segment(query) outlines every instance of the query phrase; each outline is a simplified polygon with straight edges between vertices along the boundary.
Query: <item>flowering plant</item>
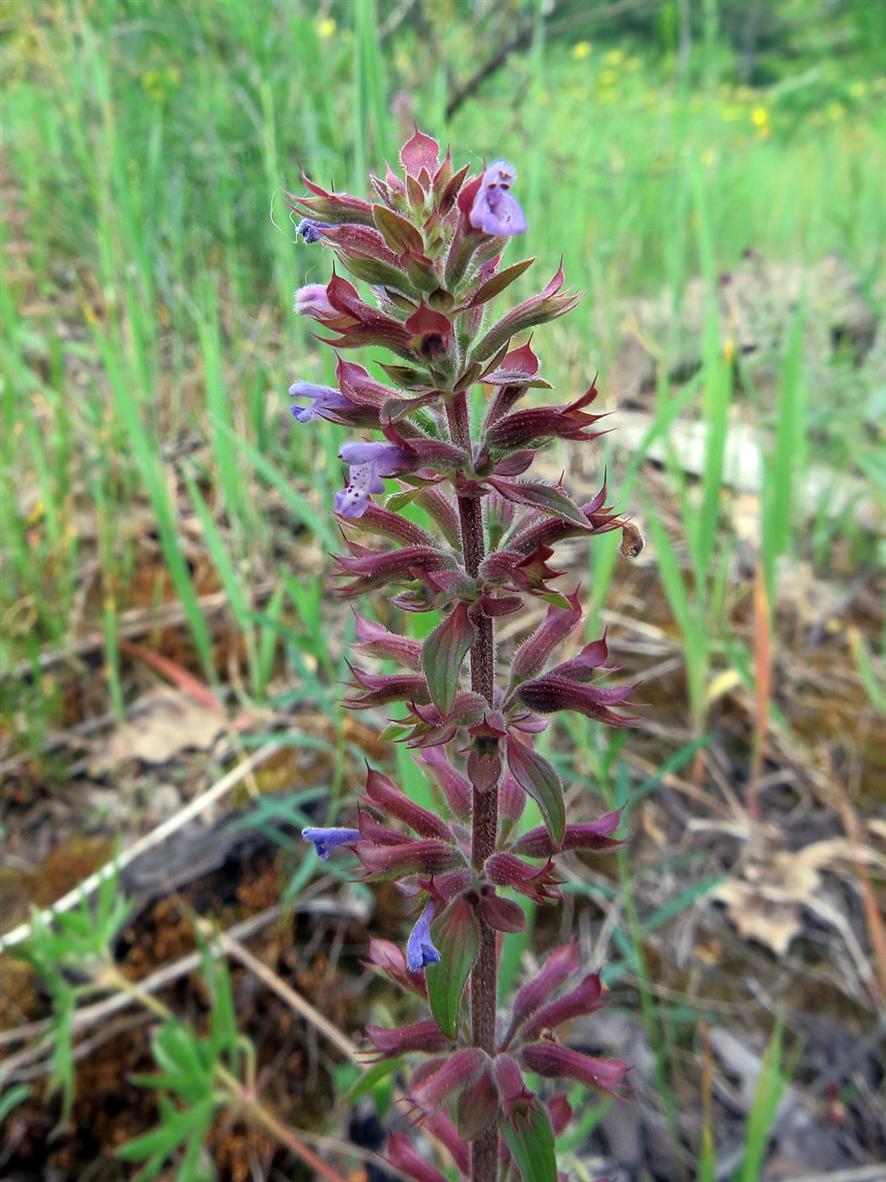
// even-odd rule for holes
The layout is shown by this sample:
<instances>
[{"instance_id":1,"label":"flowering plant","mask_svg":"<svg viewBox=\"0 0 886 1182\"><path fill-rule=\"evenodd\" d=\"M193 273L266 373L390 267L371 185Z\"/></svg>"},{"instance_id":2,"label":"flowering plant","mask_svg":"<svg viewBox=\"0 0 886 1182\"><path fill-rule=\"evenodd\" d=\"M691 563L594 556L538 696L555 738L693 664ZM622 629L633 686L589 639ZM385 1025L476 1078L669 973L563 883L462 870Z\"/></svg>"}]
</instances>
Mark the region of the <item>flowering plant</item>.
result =
<instances>
[{"instance_id":1,"label":"flowering plant","mask_svg":"<svg viewBox=\"0 0 886 1182\"><path fill-rule=\"evenodd\" d=\"M527 1073L621 1095L629 1068L621 1060L593 1058L558 1041L558 1027L601 1006L601 978L592 972L569 984L580 968L576 944L557 947L501 1014L497 1008L497 965L503 934L523 928L524 912L504 889L544 904L562 898L555 860L565 850L608 850L616 845L617 812L592 821L567 822L563 787L555 769L533 746L549 715L569 708L610 726L626 726L630 687L607 687L598 680L611 668L605 638L584 645L576 655L551 666L551 654L583 623L579 597L551 586L563 575L549 564L559 541L623 530L623 549L637 552L637 531L607 506L605 484L589 502L579 505L562 486L527 475L539 451L556 438L585 442L598 437L594 386L569 404L524 406L529 391L550 388L525 332L570 312L580 297L565 289L562 265L542 290L493 320L488 305L530 266L532 258L503 267L500 258L509 238L526 231L526 218L511 190L515 170L500 160L471 177L468 165L456 170L435 140L417 131L399 151L403 173L370 178L378 201L327 191L304 177L308 195L288 198L304 241L322 243L349 274L371 286L371 304L334 268L328 284L310 284L296 293L296 311L316 321L338 356L336 388L297 382L290 389L298 422L320 418L384 437L354 439L340 449L349 476L334 500L347 551L337 558L340 596L347 599L383 589L400 612L437 612L438 622L422 642L358 615L347 708L364 710L397 704L400 712L388 733L406 743L439 792L439 812L420 807L381 772L370 767L351 827L304 829L322 859L341 846L354 853L369 880L394 879L415 903L417 919L403 951L388 940L371 939L369 957L374 968L427 1003L431 1017L397 1030L371 1026L365 1032L377 1060L423 1055L408 1084L408 1104L471 1182L494 1182L514 1169L533 1182L556 1178L555 1138L573 1115L564 1095L543 1098L528 1085ZM546 616L518 648L507 671L496 659L495 621L520 612L533 597L546 603ZM417 1182L444 1182L444 1175L414 1148L406 1134L394 1132L387 1147L390 1163ZM353 348L384 345L397 360L380 365L389 385L346 357ZM517 833L526 795L537 803L544 825ZM490 392L480 422L473 424L468 393L478 384ZM364 658L396 662L402 672L372 672ZM408 505L422 510L429 529L403 514ZM365 534L383 539L376 548L356 540Z\"/></svg>"}]
</instances>

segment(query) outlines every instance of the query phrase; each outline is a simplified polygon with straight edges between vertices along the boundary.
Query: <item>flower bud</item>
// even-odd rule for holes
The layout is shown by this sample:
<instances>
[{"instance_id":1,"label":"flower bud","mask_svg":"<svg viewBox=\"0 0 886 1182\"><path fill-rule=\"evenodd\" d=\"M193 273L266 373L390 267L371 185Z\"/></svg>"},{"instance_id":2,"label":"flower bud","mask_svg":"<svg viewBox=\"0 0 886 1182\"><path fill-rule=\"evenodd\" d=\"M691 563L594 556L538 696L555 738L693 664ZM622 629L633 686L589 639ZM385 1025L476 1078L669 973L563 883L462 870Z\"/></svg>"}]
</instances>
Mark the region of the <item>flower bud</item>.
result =
<instances>
[{"instance_id":1,"label":"flower bud","mask_svg":"<svg viewBox=\"0 0 886 1182\"><path fill-rule=\"evenodd\" d=\"M464 864L463 854L456 847L437 840L408 841L396 846L376 846L363 842L354 849L364 868L372 875L403 878L411 874L437 875Z\"/></svg>"},{"instance_id":2,"label":"flower bud","mask_svg":"<svg viewBox=\"0 0 886 1182\"><path fill-rule=\"evenodd\" d=\"M512 847L511 852L521 856L529 857L548 858L558 851L581 850L606 851L617 848L622 844L619 840L613 839L610 835L619 825L621 818L621 810L616 810L593 822L566 824L563 840L556 851L546 827L537 827L522 835Z\"/></svg>"},{"instance_id":3,"label":"flower bud","mask_svg":"<svg viewBox=\"0 0 886 1182\"><path fill-rule=\"evenodd\" d=\"M587 1016L600 1008L603 989L600 976L595 973L585 977L577 987L559 999L549 1003L538 1010L522 1031L522 1038L528 1041L539 1038L545 1029L554 1029L558 1026L577 1017Z\"/></svg>"},{"instance_id":4,"label":"flower bud","mask_svg":"<svg viewBox=\"0 0 886 1182\"><path fill-rule=\"evenodd\" d=\"M415 1149L405 1134L393 1131L388 1138L386 1157L390 1165L416 1182L448 1182L447 1177Z\"/></svg>"},{"instance_id":5,"label":"flower bud","mask_svg":"<svg viewBox=\"0 0 886 1182\"><path fill-rule=\"evenodd\" d=\"M429 1115L440 1107L455 1093L470 1085L488 1063L487 1054L475 1047L461 1049L445 1060L437 1059L424 1064L413 1074L409 1090L409 1099L424 1113Z\"/></svg>"},{"instance_id":6,"label":"flower bud","mask_svg":"<svg viewBox=\"0 0 886 1182\"><path fill-rule=\"evenodd\" d=\"M579 967L579 959L577 946L573 941L557 948L549 954L540 970L518 991L512 1007L514 1017L512 1028L529 1018Z\"/></svg>"},{"instance_id":7,"label":"flower bud","mask_svg":"<svg viewBox=\"0 0 886 1182\"><path fill-rule=\"evenodd\" d=\"M520 1053L521 1059L530 1070L549 1078L567 1078L576 1080L593 1089L619 1097L621 1088L629 1071L628 1065L621 1060L596 1058L558 1044L546 1041L525 1046Z\"/></svg>"},{"instance_id":8,"label":"flower bud","mask_svg":"<svg viewBox=\"0 0 886 1182\"><path fill-rule=\"evenodd\" d=\"M422 837L435 838L445 841L452 841L452 835L448 825L440 818L415 803L400 790L390 779L379 772L370 768L367 772L364 801L368 806L377 808L383 812L402 821Z\"/></svg>"},{"instance_id":9,"label":"flower bud","mask_svg":"<svg viewBox=\"0 0 886 1182\"><path fill-rule=\"evenodd\" d=\"M436 1054L447 1049L451 1041L439 1028L433 1019L427 1019L409 1026L397 1028L387 1028L371 1025L366 1026L365 1033L378 1055L376 1061L414 1052Z\"/></svg>"}]
</instances>

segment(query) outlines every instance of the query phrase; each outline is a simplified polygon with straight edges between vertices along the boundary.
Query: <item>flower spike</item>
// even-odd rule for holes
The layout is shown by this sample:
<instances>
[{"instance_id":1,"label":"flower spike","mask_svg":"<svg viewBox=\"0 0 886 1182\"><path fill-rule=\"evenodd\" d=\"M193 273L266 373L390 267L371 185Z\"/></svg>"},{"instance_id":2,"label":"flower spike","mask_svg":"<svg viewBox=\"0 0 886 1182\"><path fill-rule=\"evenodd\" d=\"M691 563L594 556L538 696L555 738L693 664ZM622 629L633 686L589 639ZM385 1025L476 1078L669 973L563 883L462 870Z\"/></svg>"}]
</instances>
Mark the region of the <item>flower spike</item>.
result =
<instances>
[{"instance_id":1,"label":"flower spike","mask_svg":"<svg viewBox=\"0 0 886 1182\"><path fill-rule=\"evenodd\" d=\"M367 1056L376 1063L419 1059L406 1082L407 1115L441 1143L464 1182L489 1182L498 1172L530 1169L550 1182L558 1176L554 1140L573 1116L569 1101L547 1088L537 1097L526 1082L529 1073L622 1096L628 1068L620 1059L599 1059L562 1045L554 1031L602 1006L603 988L597 972L578 974L581 957L571 942L553 951L498 1015L495 963L509 934L527 930L524 899L555 906L562 898L560 859L616 849L620 811L588 820L566 766L545 759L535 748L552 715L567 708L608 726L630 726L630 686L611 686L608 637L582 644L582 602L558 550L560 542L621 530L621 554L636 555L643 543L637 527L607 503L606 481L589 501L572 498L564 471L558 481L535 465L554 440L590 447L604 431L595 380L558 399L535 394L549 389L530 331L570 312L580 295L564 287L563 263L538 292L518 301L509 290L536 260L505 258L510 239L527 232L527 218L515 194L516 169L500 158L473 173L417 127L382 174L370 177L370 199L323 188L303 175L303 196L287 195L301 240L334 264L326 282L308 282L295 292L295 312L316 323L315 338L337 352L333 385L297 380L289 389L299 431L318 431L329 421L353 433L338 452L348 474L333 502L343 541L332 579L341 600L379 591L375 608L356 614L343 707L367 712L414 766L397 786L374 750L357 803L356 828L306 828L302 833L324 860L340 845L354 853L365 881L393 881L417 916L404 942L370 937L367 964L428 1008L395 1027L367 1026ZM402 1131L390 1133L386 1158L399 1174L416 1182L444 1182L453 1164L440 1167ZM518 829L528 795L539 809L542 825ZM373 349L371 365L347 359L363 347ZM406 613L431 616L408 628ZM513 653L508 637L523 638Z\"/></svg>"}]
</instances>

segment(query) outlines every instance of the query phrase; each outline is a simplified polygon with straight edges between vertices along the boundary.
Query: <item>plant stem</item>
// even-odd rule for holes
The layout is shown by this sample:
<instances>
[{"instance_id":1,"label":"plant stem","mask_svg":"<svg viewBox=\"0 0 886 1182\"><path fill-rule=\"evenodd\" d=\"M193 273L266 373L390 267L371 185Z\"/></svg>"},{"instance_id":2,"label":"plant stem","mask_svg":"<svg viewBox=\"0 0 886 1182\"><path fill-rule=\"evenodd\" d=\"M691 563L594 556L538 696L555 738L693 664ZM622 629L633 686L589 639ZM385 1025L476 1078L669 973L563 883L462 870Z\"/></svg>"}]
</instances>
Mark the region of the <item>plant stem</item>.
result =
<instances>
[{"instance_id":1,"label":"plant stem","mask_svg":"<svg viewBox=\"0 0 886 1182\"><path fill-rule=\"evenodd\" d=\"M491 1054L495 1051L495 1028L497 993L497 967L495 933L477 913L480 937L479 952L470 977L472 1043ZM496 787L480 793L475 786L472 803L472 865L480 871L486 859L495 852L498 814L498 792ZM468 575L475 577L485 553L485 541L481 503L478 497L458 496L458 501L465 566ZM494 639L492 618L480 617L477 637L470 651L471 684L473 691L482 694L492 705L494 686ZM471 1182L495 1182L498 1162L498 1130L493 1124L471 1142ZM470 421L465 393L454 395L448 405L449 423L453 441L469 450L471 446Z\"/></svg>"}]
</instances>

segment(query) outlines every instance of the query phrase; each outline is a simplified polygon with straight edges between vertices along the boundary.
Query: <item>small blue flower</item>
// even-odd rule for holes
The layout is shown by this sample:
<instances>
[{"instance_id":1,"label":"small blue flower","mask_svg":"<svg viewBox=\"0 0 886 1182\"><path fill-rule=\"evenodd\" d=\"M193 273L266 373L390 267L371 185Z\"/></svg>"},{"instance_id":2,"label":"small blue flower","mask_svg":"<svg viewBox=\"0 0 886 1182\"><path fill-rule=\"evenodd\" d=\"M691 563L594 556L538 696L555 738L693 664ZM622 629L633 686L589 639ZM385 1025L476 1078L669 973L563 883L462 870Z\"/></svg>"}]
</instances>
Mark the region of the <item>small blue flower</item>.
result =
<instances>
[{"instance_id":1,"label":"small blue flower","mask_svg":"<svg viewBox=\"0 0 886 1182\"><path fill-rule=\"evenodd\" d=\"M291 410L297 421L302 422L325 417L324 412L351 408L353 404L335 388L304 382L295 382L289 389L289 397L311 399L307 406L293 406Z\"/></svg>"},{"instance_id":2,"label":"small blue flower","mask_svg":"<svg viewBox=\"0 0 886 1182\"><path fill-rule=\"evenodd\" d=\"M296 232L302 236L306 244L313 244L321 240L323 236L323 224L307 218L303 218L296 228Z\"/></svg>"},{"instance_id":3,"label":"small blue flower","mask_svg":"<svg viewBox=\"0 0 886 1182\"><path fill-rule=\"evenodd\" d=\"M469 217L470 226L487 234L510 236L525 232L527 224L523 210L510 192L510 186L515 177L515 169L505 161L499 160L488 167L484 172L481 184L474 199Z\"/></svg>"},{"instance_id":4,"label":"small blue flower","mask_svg":"<svg viewBox=\"0 0 886 1182\"><path fill-rule=\"evenodd\" d=\"M353 844L362 840L359 830L344 828L305 828L300 832L303 839L314 843L317 855L324 860L328 859L331 849L341 845Z\"/></svg>"},{"instance_id":5,"label":"small blue flower","mask_svg":"<svg viewBox=\"0 0 886 1182\"><path fill-rule=\"evenodd\" d=\"M429 902L413 928L408 938L406 948L406 960L408 969L412 972L419 971L429 964L441 962L441 955L432 942L430 932L430 926L434 916L434 904Z\"/></svg>"}]
</instances>

